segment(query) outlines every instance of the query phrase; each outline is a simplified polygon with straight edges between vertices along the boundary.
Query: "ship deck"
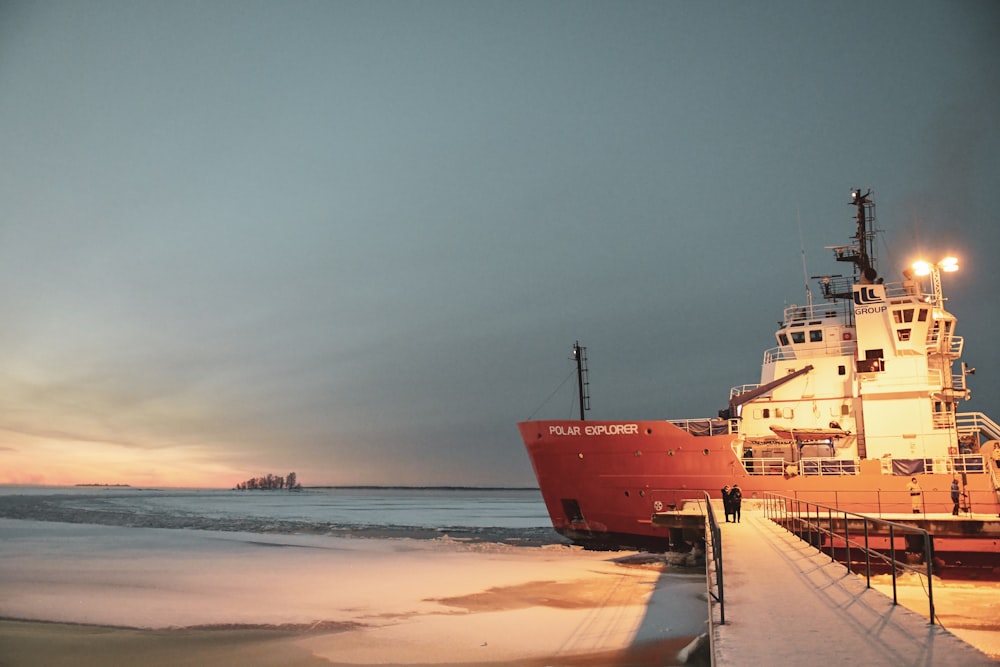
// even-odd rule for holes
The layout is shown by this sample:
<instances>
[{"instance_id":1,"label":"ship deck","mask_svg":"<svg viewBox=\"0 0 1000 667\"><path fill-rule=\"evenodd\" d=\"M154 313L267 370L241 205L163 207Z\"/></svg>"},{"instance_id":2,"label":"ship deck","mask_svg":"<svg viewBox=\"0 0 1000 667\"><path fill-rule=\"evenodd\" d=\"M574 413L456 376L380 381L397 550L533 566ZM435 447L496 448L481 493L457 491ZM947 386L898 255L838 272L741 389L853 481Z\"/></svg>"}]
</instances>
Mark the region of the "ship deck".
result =
<instances>
[{"instance_id":1,"label":"ship deck","mask_svg":"<svg viewBox=\"0 0 1000 667\"><path fill-rule=\"evenodd\" d=\"M760 510L744 509L741 524L721 524L726 624L721 624L718 604L712 606L712 642L715 664L720 667L757 664L844 664L895 667L902 664L929 667L942 664L960 664L964 667L996 665L988 656L938 625L931 625L924 616L892 603L892 599L866 586L864 578L847 572L846 568L768 520Z\"/></svg>"}]
</instances>

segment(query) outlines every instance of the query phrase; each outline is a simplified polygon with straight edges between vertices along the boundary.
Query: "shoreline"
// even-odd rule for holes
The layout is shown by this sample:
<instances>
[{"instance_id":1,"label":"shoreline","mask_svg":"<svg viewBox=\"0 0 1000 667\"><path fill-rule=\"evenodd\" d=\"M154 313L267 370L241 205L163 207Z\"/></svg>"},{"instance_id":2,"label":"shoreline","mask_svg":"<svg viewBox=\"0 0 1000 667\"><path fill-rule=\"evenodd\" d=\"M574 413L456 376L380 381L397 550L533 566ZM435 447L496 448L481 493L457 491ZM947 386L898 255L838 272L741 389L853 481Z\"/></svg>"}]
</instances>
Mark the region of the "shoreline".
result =
<instances>
[{"instance_id":1,"label":"shoreline","mask_svg":"<svg viewBox=\"0 0 1000 667\"><path fill-rule=\"evenodd\" d=\"M348 631L353 628L333 631L260 626L256 627L147 629L0 618L0 643L4 646L5 658L22 667L74 665L82 667L96 667L115 663L170 667L177 664L248 665L259 667L355 667L395 665L413 667L424 665L464 665L470 667L544 667L557 664L581 667L603 667L611 663L621 667L666 667L682 665L676 656L694 641L696 637L655 640L615 649L585 653L508 657L499 656L482 646L480 659L463 658L456 660L436 656L433 660L412 662L404 659L388 662L373 655L371 662L342 661L323 648L330 635Z\"/></svg>"},{"instance_id":2,"label":"shoreline","mask_svg":"<svg viewBox=\"0 0 1000 667\"><path fill-rule=\"evenodd\" d=\"M538 665L679 665L676 654L706 629L705 574L679 572L631 552L593 552L562 545L531 547L447 539L380 539L128 527L0 519L0 591L0 642L17 665L158 664L195 663L229 665Z\"/></svg>"},{"instance_id":3,"label":"shoreline","mask_svg":"<svg viewBox=\"0 0 1000 667\"><path fill-rule=\"evenodd\" d=\"M0 642L4 647L5 659L23 667L68 665L95 666L119 663L123 664L168 665L184 664L245 665L304 667L331 664L295 644L300 633L290 630L257 628L207 629L195 630L183 628L167 629L147 629L113 626L4 618L0 618Z\"/></svg>"}]
</instances>

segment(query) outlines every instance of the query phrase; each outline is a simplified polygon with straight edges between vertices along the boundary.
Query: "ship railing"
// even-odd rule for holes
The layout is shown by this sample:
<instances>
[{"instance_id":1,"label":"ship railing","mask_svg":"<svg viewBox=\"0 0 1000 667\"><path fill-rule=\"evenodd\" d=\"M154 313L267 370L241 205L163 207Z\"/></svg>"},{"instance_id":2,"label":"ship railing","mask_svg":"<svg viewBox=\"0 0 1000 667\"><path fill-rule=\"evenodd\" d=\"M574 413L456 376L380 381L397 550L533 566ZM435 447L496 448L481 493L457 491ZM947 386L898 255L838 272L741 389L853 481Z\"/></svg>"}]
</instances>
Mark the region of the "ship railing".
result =
<instances>
[{"instance_id":1,"label":"ship railing","mask_svg":"<svg viewBox=\"0 0 1000 667\"><path fill-rule=\"evenodd\" d=\"M947 341L948 348L943 352L954 359L962 356L964 345L964 338L961 336L951 335ZM932 330L928 334L926 342L926 349L929 354L938 351L940 338L943 334L939 331Z\"/></svg>"},{"instance_id":2,"label":"ship railing","mask_svg":"<svg viewBox=\"0 0 1000 667\"><path fill-rule=\"evenodd\" d=\"M937 457L921 457L909 459L897 458L887 458L881 459L881 473L887 475L897 475L906 476L926 473L941 474L981 474L987 471L983 454L960 454Z\"/></svg>"},{"instance_id":3,"label":"ship railing","mask_svg":"<svg viewBox=\"0 0 1000 667\"><path fill-rule=\"evenodd\" d=\"M918 496L915 513L913 499L908 490L870 489L866 490L844 489L803 490L788 491L789 495L798 501L828 505L839 511L853 511L870 517L890 520L902 517L913 517L924 518L928 515L951 516L953 507L949 489L946 484L943 488L924 488ZM960 499L959 516L972 517L975 511L996 514L997 500L992 490L970 488L960 480Z\"/></svg>"},{"instance_id":4,"label":"ship railing","mask_svg":"<svg viewBox=\"0 0 1000 667\"><path fill-rule=\"evenodd\" d=\"M904 299L916 303L929 301L933 294L922 292L919 283L912 281L905 281L885 282L884 286L887 298ZM823 277L821 284L826 298L850 298L854 282L849 277L837 276ZM792 306L785 309L786 319L790 313L803 320L804 315L812 312L827 311L836 308L846 309L842 306L839 306L832 301L828 301L823 303L814 305L810 310L801 306ZM838 258L851 256L856 254L856 249L850 247L836 248ZM821 314L813 317L821 317ZM796 308L798 312L792 311Z\"/></svg>"},{"instance_id":5,"label":"ship railing","mask_svg":"<svg viewBox=\"0 0 1000 667\"><path fill-rule=\"evenodd\" d=\"M700 419L666 420L671 424L695 436L705 436L729 434L734 434L739 432L739 419L705 418Z\"/></svg>"},{"instance_id":6,"label":"ship railing","mask_svg":"<svg viewBox=\"0 0 1000 667\"><path fill-rule=\"evenodd\" d=\"M742 459L748 475L759 476L852 476L860 474L860 459L846 459L827 457L808 457L795 462L789 462L783 458L763 457L752 457Z\"/></svg>"},{"instance_id":7,"label":"ship railing","mask_svg":"<svg viewBox=\"0 0 1000 667\"><path fill-rule=\"evenodd\" d=\"M912 281L897 281L884 283L887 298L900 298L908 296L914 297L913 302L925 302L928 297L932 297L932 294L925 294L920 291L918 284Z\"/></svg>"},{"instance_id":8,"label":"ship railing","mask_svg":"<svg viewBox=\"0 0 1000 667\"><path fill-rule=\"evenodd\" d=\"M757 389L760 385L760 383L755 383L753 384L745 384L737 386L731 387L729 397L731 399L747 392Z\"/></svg>"},{"instance_id":9,"label":"ship railing","mask_svg":"<svg viewBox=\"0 0 1000 667\"><path fill-rule=\"evenodd\" d=\"M880 562L892 572L893 605L898 605L897 580L899 573L909 571L925 578L929 607L930 624L935 624L932 570L933 560L933 543L928 531L917 527L849 512L829 506L764 491L763 496L765 514L769 519L821 551L828 550L831 560L845 564L849 572L866 575L866 586L870 589L874 560L876 568ZM924 563L918 566L909 564L906 552L916 552L915 546ZM884 536L888 537L888 553L878 550L875 543L884 541ZM902 540L901 549L896 546Z\"/></svg>"},{"instance_id":10,"label":"ship railing","mask_svg":"<svg viewBox=\"0 0 1000 667\"><path fill-rule=\"evenodd\" d=\"M779 476L786 474L786 466L789 465L783 458L765 457L751 457L743 459L744 466L748 474L754 476Z\"/></svg>"},{"instance_id":11,"label":"ship railing","mask_svg":"<svg viewBox=\"0 0 1000 667\"><path fill-rule=\"evenodd\" d=\"M789 347L774 347L766 350L765 349L763 361L764 364L771 364L779 361L796 359L795 351Z\"/></svg>"},{"instance_id":12,"label":"ship railing","mask_svg":"<svg viewBox=\"0 0 1000 667\"><path fill-rule=\"evenodd\" d=\"M984 458L981 454L966 454L950 457L950 462L955 473L963 474L980 473L985 472L986 468L986 462Z\"/></svg>"},{"instance_id":13,"label":"ship railing","mask_svg":"<svg viewBox=\"0 0 1000 667\"><path fill-rule=\"evenodd\" d=\"M819 320L824 320L839 319L841 323L846 323L849 319L849 311L844 304L833 301L825 301L804 306L794 305L786 307L783 311L783 324L806 321Z\"/></svg>"},{"instance_id":14,"label":"ship railing","mask_svg":"<svg viewBox=\"0 0 1000 667\"><path fill-rule=\"evenodd\" d=\"M953 390L960 391L964 391L967 389L966 380L966 374L964 373L951 374L951 386Z\"/></svg>"},{"instance_id":15,"label":"ship railing","mask_svg":"<svg viewBox=\"0 0 1000 667\"><path fill-rule=\"evenodd\" d=\"M830 355L828 351L828 356L851 356L855 356L857 348L857 340L852 340L850 341L840 341L837 346L834 347L835 353Z\"/></svg>"},{"instance_id":16,"label":"ship railing","mask_svg":"<svg viewBox=\"0 0 1000 667\"><path fill-rule=\"evenodd\" d=\"M780 347L773 347L764 351L763 361L764 365L772 364L781 361L793 360L802 358L852 356L856 353L857 343L854 339L849 341L838 341L833 345L824 345L820 343L807 344L801 347L801 357L792 346Z\"/></svg>"},{"instance_id":17,"label":"ship railing","mask_svg":"<svg viewBox=\"0 0 1000 667\"><path fill-rule=\"evenodd\" d=\"M798 474L805 476L853 476L859 474L860 468L860 459L844 459L825 457L809 457L801 459L798 463Z\"/></svg>"}]
</instances>

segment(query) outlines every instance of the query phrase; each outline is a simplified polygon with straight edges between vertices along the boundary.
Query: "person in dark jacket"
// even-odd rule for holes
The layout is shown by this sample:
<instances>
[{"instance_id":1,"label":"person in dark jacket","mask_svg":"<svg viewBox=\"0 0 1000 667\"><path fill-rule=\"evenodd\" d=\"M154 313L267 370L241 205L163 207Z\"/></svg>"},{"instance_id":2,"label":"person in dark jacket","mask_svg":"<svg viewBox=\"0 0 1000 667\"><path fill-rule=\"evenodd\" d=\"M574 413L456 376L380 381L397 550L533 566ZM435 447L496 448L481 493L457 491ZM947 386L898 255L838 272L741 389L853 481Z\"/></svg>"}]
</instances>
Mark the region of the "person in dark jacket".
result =
<instances>
[{"instance_id":1,"label":"person in dark jacket","mask_svg":"<svg viewBox=\"0 0 1000 667\"><path fill-rule=\"evenodd\" d=\"M730 516L732 513L732 509L731 492L730 487L726 484L721 491L725 515L725 521L730 523Z\"/></svg>"},{"instance_id":2,"label":"person in dark jacket","mask_svg":"<svg viewBox=\"0 0 1000 667\"><path fill-rule=\"evenodd\" d=\"M739 523L741 518L741 510L742 492L738 484L735 484L730 492L730 501L731 509L735 522Z\"/></svg>"},{"instance_id":3,"label":"person in dark jacket","mask_svg":"<svg viewBox=\"0 0 1000 667\"><path fill-rule=\"evenodd\" d=\"M956 517L959 513L959 503L960 495L959 486L957 478L953 478L950 490L951 499L953 503L953 510L952 514Z\"/></svg>"}]
</instances>

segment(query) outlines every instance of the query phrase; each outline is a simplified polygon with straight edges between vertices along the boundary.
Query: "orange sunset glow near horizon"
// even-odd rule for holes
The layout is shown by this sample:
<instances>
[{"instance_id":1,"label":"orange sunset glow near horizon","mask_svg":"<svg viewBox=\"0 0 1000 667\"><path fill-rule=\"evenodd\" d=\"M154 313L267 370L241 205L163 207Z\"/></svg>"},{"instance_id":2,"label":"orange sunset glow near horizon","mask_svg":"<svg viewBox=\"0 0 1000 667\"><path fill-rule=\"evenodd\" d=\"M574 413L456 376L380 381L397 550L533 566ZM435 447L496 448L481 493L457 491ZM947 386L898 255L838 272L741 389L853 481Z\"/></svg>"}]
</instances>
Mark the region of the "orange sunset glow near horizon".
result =
<instances>
[{"instance_id":1,"label":"orange sunset glow near horizon","mask_svg":"<svg viewBox=\"0 0 1000 667\"><path fill-rule=\"evenodd\" d=\"M228 488L253 473L215 461L198 448L188 447L176 449L126 449L119 446L92 442L76 442L41 438L21 439L12 445L9 438L0 438L3 465L0 469L0 485L70 486L81 484L100 484L157 487Z\"/></svg>"}]
</instances>

